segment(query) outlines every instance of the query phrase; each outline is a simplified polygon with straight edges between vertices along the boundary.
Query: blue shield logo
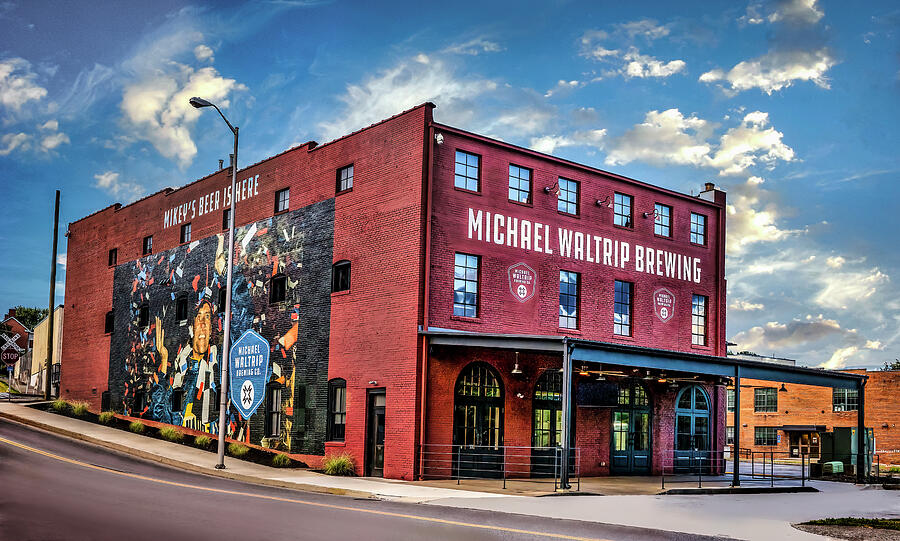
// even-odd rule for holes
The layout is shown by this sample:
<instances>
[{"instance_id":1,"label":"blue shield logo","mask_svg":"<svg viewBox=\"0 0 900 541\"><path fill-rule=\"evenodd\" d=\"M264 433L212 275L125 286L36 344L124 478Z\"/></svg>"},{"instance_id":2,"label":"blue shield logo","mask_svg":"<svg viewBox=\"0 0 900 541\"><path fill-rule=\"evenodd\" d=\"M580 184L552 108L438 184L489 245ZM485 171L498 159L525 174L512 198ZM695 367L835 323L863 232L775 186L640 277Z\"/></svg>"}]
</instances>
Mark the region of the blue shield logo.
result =
<instances>
[{"instance_id":1,"label":"blue shield logo","mask_svg":"<svg viewBox=\"0 0 900 541\"><path fill-rule=\"evenodd\" d=\"M229 356L230 396L231 401L245 420L251 417L263 401L269 376L269 359L270 347L268 341L252 329L244 332L237 341L233 343Z\"/></svg>"}]
</instances>

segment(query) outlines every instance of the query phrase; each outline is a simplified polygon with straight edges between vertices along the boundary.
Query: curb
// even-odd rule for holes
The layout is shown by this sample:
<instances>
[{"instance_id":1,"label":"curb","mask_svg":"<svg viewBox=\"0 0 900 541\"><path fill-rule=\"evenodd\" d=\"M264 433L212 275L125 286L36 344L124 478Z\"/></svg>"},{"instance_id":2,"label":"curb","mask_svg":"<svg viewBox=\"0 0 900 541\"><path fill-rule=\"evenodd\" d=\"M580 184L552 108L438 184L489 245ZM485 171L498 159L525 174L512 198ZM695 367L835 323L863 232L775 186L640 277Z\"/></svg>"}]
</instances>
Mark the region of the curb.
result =
<instances>
[{"instance_id":1,"label":"curb","mask_svg":"<svg viewBox=\"0 0 900 541\"><path fill-rule=\"evenodd\" d=\"M699 488L678 488L665 490L656 494L661 495L699 495L722 494L772 494L795 493L817 493L821 491L808 485L804 487L721 487Z\"/></svg>"},{"instance_id":2,"label":"curb","mask_svg":"<svg viewBox=\"0 0 900 541\"><path fill-rule=\"evenodd\" d=\"M225 470L210 469L167 457L99 439L76 432L30 419L20 417L4 412L0 412L0 417L5 419L36 428L52 433L106 448L124 454L137 457L148 461L155 462L195 473L223 478L252 484L297 490L307 492L363 498L376 499L376 494L372 492L361 491L268 479L241 474L232 473Z\"/></svg>"}]
</instances>

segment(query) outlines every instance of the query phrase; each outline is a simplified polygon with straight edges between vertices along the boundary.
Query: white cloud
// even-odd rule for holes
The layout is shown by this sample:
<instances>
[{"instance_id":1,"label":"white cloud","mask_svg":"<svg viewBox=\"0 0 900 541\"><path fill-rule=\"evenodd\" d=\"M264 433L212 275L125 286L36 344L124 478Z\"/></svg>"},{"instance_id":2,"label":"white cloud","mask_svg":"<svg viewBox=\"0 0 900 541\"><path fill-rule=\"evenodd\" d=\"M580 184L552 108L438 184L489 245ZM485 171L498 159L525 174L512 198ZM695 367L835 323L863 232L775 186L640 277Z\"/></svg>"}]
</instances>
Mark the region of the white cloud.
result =
<instances>
[{"instance_id":1,"label":"white cloud","mask_svg":"<svg viewBox=\"0 0 900 541\"><path fill-rule=\"evenodd\" d=\"M653 40L668 36L670 34L670 30L668 26L658 24L657 21L650 19L644 19L615 25L618 30L622 32L630 38L638 37L642 37L649 40Z\"/></svg>"},{"instance_id":2,"label":"white cloud","mask_svg":"<svg viewBox=\"0 0 900 541\"><path fill-rule=\"evenodd\" d=\"M470 100L497 88L497 82L475 77L460 77L442 59L421 54L414 58L402 61L392 67L370 76L361 83L348 85L344 94L337 98L346 106L333 119L319 124L319 128L326 140L331 140L369 125L427 101L433 101L441 104L442 111L449 116L456 116L458 122L471 118L473 108Z\"/></svg>"},{"instance_id":3,"label":"white cloud","mask_svg":"<svg viewBox=\"0 0 900 541\"><path fill-rule=\"evenodd\" d=\"M816 24L824 15L824 13L817 4L817 0L783 0L778 3L776 8L768 17L768 21L773 22L785 21L803 24Z\"/></svg>"},{"instance_id":4,"label":"white cloud","mask_svg":"<svg viewBox=\"0 0 900 541\"><path fill-rule=\"evenodd\" d=\"M136 183L121 180L119 172L108 171L94 175L95 182L94 187L104 190L112 196L116 198L121 198L123 203L128 203L140 197L145 191L144 187Z\"/></svg>"},{"instance_id":5,"label":"white cloud","mask_svg":"<svg viewBox=\"0 0 900 541\"><path fill-rule=\"evenodd\" d=\"M443 51L449 53L476 56L482 53L500 52L504 50L498 43L484 39L479 37L460 44L451 45Z\"/></svg>"},{"instance_id":6,"label":"white cloud","mask_svg":"<svg viewBox=\"0 0 900 541\"><path fill-rule=\"evenodd\" d=\"M825 73L838 62L825 47L815 51L773 51L755 59L740 62L727 72L717 68L704 73L699 77L699 81L708 83L723 81L729 86L728 91L734 93L755 88L770 94L793 85L795 81L809 81L826 90L831 87Z\"/></svg>"},{"instance_id":7,"label":"white cloud","mask_svg":"<svg viewBox=\"0 0 900 541\"><path fill-rule=\"evenodd\" d=\"M815 317L807 315L805 319L795 319L787 323L780 323L776 321L771 321L761 326L756 326L736 334L731 340L737 344L736 349L741 351L768 352L786 349L819 341L833 335L857 335L854 331L843 329L836 320L826 318L820 314Z\"/></svg>"},{"instance_id":8,"label":"white cloud","mask_svg":"<svg viewBox=\"0 0 900 541\"><path fill-rule=\"evenodd\" d=\"M29 147L30 136L25 133L10 133L0 136L0 156L6 156L8 155L17 149L25 149Z\"/></svg>"},{"instance_id":9,"label":"white cloud","mask_svg":"<svg viewBox=\"0 0 900 541\"><path fill-rule=\"evenodd\" d=\"M726 253L731 256L742 254L749 246L763 242L775 242L800 233L802 230L782 229L777 223L780 212L776 204L771 201L770 193L760 188L764 181L761 177L750 177L745 184L734 187L734 196L726 206L727 220ZM748 268L761 273L769 273L779 270L772 266L767 266L761 261L757 261Z\"/></svg>"},{"instance_id":10,"label":"white cloud","mask_svg":"<svg viewBox=\"0 0 900 541\"><path fill-rule=\"evenodd\" d=\"M27 103L31 101L39 101L47 95L47 90L36 83L37 75L31 69L31 64L25 59L15 57L0 60L0 103L4 108L18 112Z\"/></svg>"},{"instance_id":11,"label":"white cloud","mask_svg":"<svg viewBox=\"0 0 900 541\"><path fill-rule=\"evenodd\" d=\"M845 257L839 256L831 256L826 259L826 263L829 267L837 269L843 266L846 261Z\"/></svg>"},{"instance_id":12,"label":"white cloud","mask_svg":"<svg viewBox=\"0 0 900 541\"><path fill-rule=\"evenodd\" d=\"M65 133L58 132L45 135L41 138L41 148L47 152L52 151L62 144L67 144L71 142L69 138Z\"/></svg>"},{"instance_id":13,"label":"white cloud","mask_svg":"<svg viewBox=\"0 0 900 541\"><path fill-rule=\"evenodd\" d=\"M546 91L545 95L543 96L548 98L556 94L564 93L584 86L586 83L582 81L574 80L569 81L559 80L554 87Z\"/></svg>"},{"instance_id":14,"label":"white cloud","mask_svg":"<svg viewBox=\"0 0 900 541\"><path fill-rule=\"evenodd\" d=\"M571 136L552 135L548 135L532 138L530 142L529 147L534 150L542 153L551 154L558 148L572 146L592 146L598 148L603 148L606 135L606 129L598 129L596 130L581 131L575 132Z\"/></svg>"},{"instance_id":15,"label":"white cloud","mask_svg":"<svg viewBox=\"0 0 900 541\"><path fill-rule=\"evenodd\" d=\"M764 310L765 308L764 304L760 303L755 303L751 302L741 299L734 299L729 306L730 309L740 311L753 311Z\"/></svg>"},{"instance_id":16,"label":"white cloud","mask_svg":"<svg viewBox=\"0 0 900 541\"><path fill-rule=\"evenodd\" d=\"M194 48L193 52L196 59L201 62L214 62L214 53L212 49L208 46L204 44L199 44Z\"/></svg>"},{"instance_id":17,"label":"white cloud","mask_svg":"<svg viewBox=\"0 0 900 541\"><path fill-rule=\"evenodd\" d=\"M829 360L821 364L820 367L825 369L834 370L840 369L845 367L852 356L858 352L859 347L855 346L846 346L848 347L837 348Z\"/></svg>"},{"instance_id":18,"label":"white cloud","mask_svg":"<svg viewBox=\"0 0 900 541\"><path fill-rule=\"evenodd\" d=\"M681 60L674 60L667 62L661 61L653 57L646 55L641 55L636 49L632 49L622 57L626 64L619 71L627 78L644 78L651 77L662 78L671 76L684 70L686 63Z\"/></svg>"},{"instance_id":19,"label":"white cloud","mask_svg":"<svg viewBox=\"0 0 900 541\"><path fill-rule=\"evenodd\" d=\"M869 269L849 269L841 271L833 270L821 273L817 278L821 288L813 300L822 307L840 310L847 310L851 305L855 307L860 303L872 297L877 291L879 287L890 281L890 277L876 267Z\"/></svg>"},{"instance_id":20,"label":"white cloud","mask_svg":"<svg viewBox=\"0 0 900 541\"><path fill-rule=\"evenodd\" d=\"M730 129L722 136L717 151L710 157L709 164L718 169L720 175L727 175L743 173L747 169L761 162L771 168L777 160L789 162L794 160L794 151L782 142L783 134L768 126L768 114L758 111L749 113L745 116L741 125Z\"/></svg>"}]
</instances>

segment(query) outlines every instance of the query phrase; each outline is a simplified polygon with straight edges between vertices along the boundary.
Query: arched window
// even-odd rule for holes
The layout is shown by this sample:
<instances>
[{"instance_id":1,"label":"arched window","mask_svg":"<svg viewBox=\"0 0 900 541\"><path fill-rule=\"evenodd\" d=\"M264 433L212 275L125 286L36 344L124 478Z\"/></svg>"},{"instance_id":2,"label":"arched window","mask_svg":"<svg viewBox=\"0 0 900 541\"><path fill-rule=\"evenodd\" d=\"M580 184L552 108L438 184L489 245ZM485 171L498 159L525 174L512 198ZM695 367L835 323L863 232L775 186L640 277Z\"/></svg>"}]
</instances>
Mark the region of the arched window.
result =
<instances>
[{"instance_id":1,"label":"arched window","mask_svg":"<svg viewBox=\"0 0 900 541\"><path fill-rule=\"evenodd\" d=\"M500 447L503 441L503 391L499 376L493 368L485 363L477 362L469 365L462 371L456 383L455 398L454 434L455 444L465 446L483 446Z\"/></svg>"},{"instance_id":2,"label":"arched window","mask_svg":"<svg viewBox=\"0 0 900 541\"><path fill-rule=\"evenodd\" d=\"M328 420L326 441L343 441L345 437L346 411L346 380L337 377L329 382L327 417Z\"/></svg>"},{"instance_id":3,"label":"arched window","mask_svg":"<svg viewBox=\"0 0 900 541\"><path fill-rule=\"evenodd\" d=\"M682 389L676 397L676 450L682 450L705 451L709 449L709 400L706 393L701 386L693 385Z\"/></svg>"},{"instance_id":4,"label":"arched window","mask_svg":"<svg viewBox=\"0 0 900 541\"><path fill-rule=\"evenodd\" d=\"M345 291L350 290L351 266L350 261L342 260L333 264L332 273L332 292Z\"/></svg>"}]
</instances>

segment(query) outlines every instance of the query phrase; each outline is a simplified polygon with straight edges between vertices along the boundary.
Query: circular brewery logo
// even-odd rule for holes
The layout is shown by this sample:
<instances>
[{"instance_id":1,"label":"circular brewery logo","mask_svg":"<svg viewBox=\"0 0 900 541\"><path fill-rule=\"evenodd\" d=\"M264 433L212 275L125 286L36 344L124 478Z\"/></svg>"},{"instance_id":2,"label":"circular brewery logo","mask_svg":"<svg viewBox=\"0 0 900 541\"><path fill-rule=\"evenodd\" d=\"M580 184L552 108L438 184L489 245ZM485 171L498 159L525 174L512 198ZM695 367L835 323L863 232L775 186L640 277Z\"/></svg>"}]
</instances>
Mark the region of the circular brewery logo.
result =
<instances>
[{"instance_id":1,"label":"circular brewery logo","mask_svg":"<svg viewBox=\"0 0 900 541\"><path fill-rule=\"evenodd\" d=\"M508 267L508 275L510 292L517 301L524 303L531 299L534 295L536 288L537 277L535 272L531 267L524 263L518 263Z\"/></svg>"},{"instance_id":2,"label":"circular brewery logo","mask_svg":"<svg viewBox=\"0 0 900 541\"><path fill-rule=\"evenodd\" d=\"M668 322L674 314L674 306L675 298L674 294L666 288L660 288L653 292L654 310L656 316L663 322Z\"/></svg>"},{"instance_id":3,"label":"circular brewery logo","mask_svg":"<svg viewBox=\"0 0 900 541\"><path fill-rule=\"evenodd\" d=\"M242 385L241 390L241 401L244 408L247 409L251 408L254 401L255 395L255 391L253 383L249 380L245 380Z\"/></svg>"}]
</instances>

